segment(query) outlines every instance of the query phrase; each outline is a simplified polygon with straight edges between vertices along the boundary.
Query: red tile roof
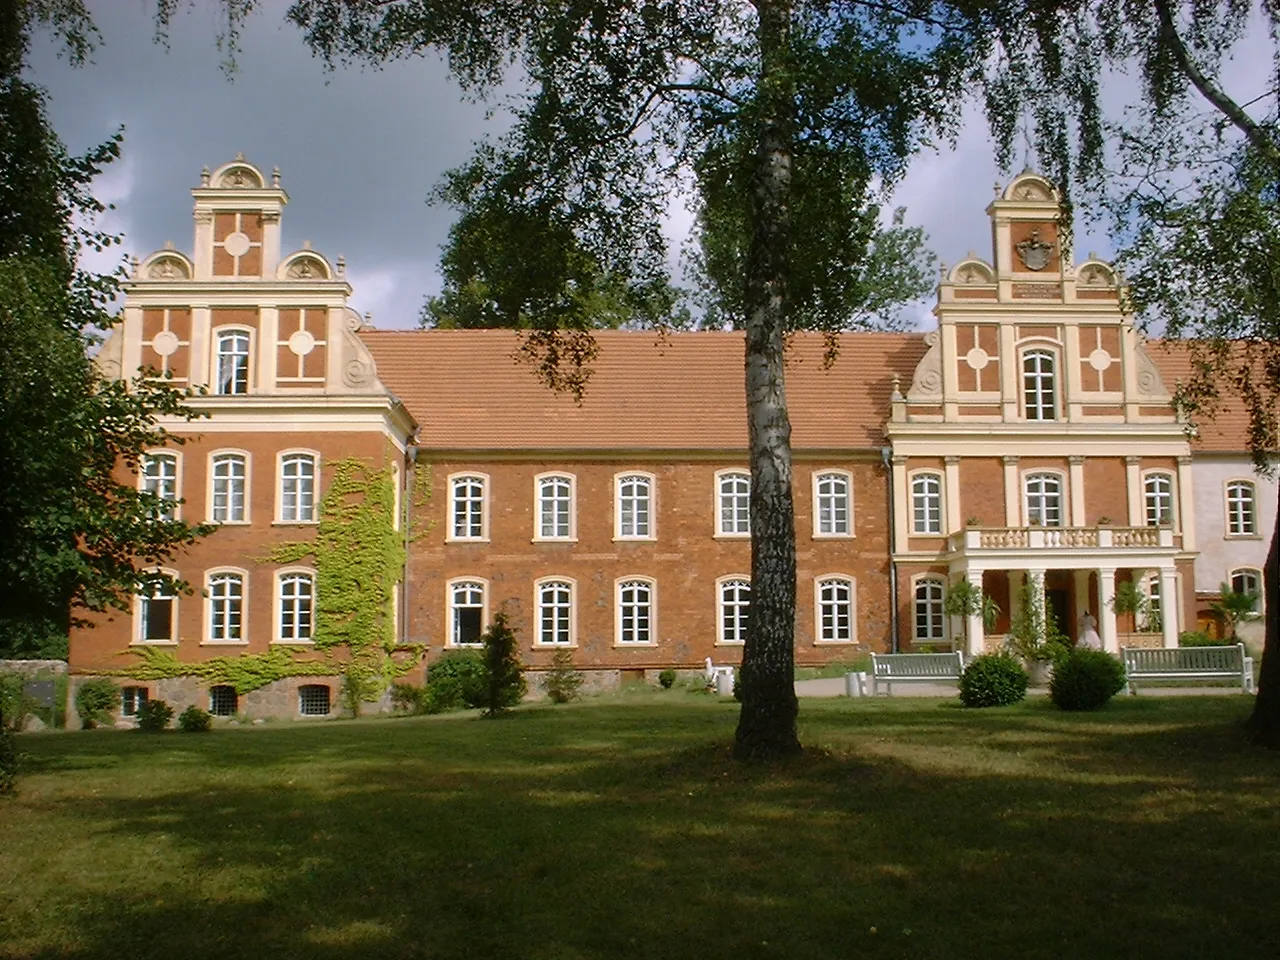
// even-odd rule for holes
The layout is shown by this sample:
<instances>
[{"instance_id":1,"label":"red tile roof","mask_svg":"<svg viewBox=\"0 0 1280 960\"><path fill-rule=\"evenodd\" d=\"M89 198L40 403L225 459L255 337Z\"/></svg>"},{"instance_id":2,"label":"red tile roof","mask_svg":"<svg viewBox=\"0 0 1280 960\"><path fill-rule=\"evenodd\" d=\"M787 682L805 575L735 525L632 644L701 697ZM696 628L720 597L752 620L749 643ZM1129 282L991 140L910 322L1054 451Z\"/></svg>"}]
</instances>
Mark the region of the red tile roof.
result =
<instances>
[{"instance_id":1,"label":"red tile roof","mask_svg":"<svg viewBox=\"0 0 1280 960\"><path fill-rule=\"evenodd\" d=\"M743 378L743 336L737 332L673 333L662 339L656 332L597 331L599 353L581 405L543 386L531 365L517 359L518 335L509 331L365 331L359 334L374 355L380 379L402 401L421 426L419 443L437 449L723 449L745 450L747 438ZM926 347L920 334L856 333L839 337L840 353L832 366L824 368L824 342L821 334L795 334L788 349L786 375L794 449L877 448L883 444L893 374L900 375L904 391Z\"/></svg>"},{"instance_id":2,"label":"red tile roof","mask_svg":"<svg viewBox=\"0 0 1280 960\"><path fill-rule=\"evenodd\" d=\"M1196 418L1196 432L1192 444L1194 451L1207 453L1243 453L1248 451L1248 414L1242 403L1233 399L1229 381L1222 382L1220 402L1211 415ZM1154 340L1147 343L1148 353L1160 370L1167 390L1174 393L1179 383L1189 383L1193 372L1192 349L1186 341L1171 341Z\"/></svg>"}]
</instances>

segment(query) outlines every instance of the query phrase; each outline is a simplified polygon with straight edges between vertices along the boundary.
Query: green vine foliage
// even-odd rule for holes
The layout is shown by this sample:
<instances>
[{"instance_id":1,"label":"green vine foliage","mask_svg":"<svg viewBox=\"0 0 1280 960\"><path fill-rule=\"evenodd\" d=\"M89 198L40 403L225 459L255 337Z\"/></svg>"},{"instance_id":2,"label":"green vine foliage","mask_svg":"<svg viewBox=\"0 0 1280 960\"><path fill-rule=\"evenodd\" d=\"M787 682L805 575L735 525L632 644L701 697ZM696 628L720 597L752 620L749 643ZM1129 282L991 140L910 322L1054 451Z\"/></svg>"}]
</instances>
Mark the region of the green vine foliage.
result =
<instances>
[{"instance_id":1,"label":"green vine foliage","mask_svg":"<svg viewBox=\"0 0 1280 960\"><path fill-rule=\"evenodd\" d=\"M426 651L424 645L396 643L393 589L402 576L412 531L409 506L421 507L431 495L429 471L418 469L413 491L404 507L403 522L397 530L395 476L390 468L376 468L356 457L334 462L332 478L322 501L315 539L279 544L259 561L286 565L312 558L316 572L316 609L312 643L305 646L277 645L265 653L215 657L201 662L182 662L171 651L146 647L129 651L141 661L112 674L143 680L195 676L211 685L231 685L241 695L286 677L343 675L346 692L358 701L376 701L390 684L421 662Z\"/></svg>"}]
</instances>

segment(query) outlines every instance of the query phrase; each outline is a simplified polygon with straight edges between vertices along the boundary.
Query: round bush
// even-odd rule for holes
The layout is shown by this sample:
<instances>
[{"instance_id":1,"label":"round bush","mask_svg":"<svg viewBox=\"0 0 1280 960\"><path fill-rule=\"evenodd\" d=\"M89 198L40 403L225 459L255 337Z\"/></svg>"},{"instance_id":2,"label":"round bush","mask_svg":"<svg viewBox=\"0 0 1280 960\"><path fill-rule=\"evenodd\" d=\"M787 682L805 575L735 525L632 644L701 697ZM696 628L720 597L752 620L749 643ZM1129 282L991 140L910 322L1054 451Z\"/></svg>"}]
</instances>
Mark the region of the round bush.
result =
<instances>
[{"instance_id":1,"label":"round bush","mask_svg":"<svg viewBox=\"0 0 1280 960\"><path fill-rule=\"evenodd\" d=\"M662 670L659 674L658 680L660 685L663 689L670 689L674 684L677 678L676 670L669 668Z\"/></svg>"},{"instance_id":2,"label":"round bush","mask_svg":"<svg viewBox=\"0 0 1280 960\"><path fill-rule=\"evenodd\" d=\"M483 707L486 701L488 684L488 672L482 655L477 651L447 653L429 667L424 700L424 712L435 713L455 709Z\"/></svg>"},{"instance_id":3,"label":"round bush","mask_svg":"<svg viewBox=\"0 0 1280 960\"><path fill-rule=\"evenodd\" d=\"M961 677L959 691L961 702L967 707L979 707L1002 706L1016 703L1024 699L1029 681L1028 675L1018 660L1006 654L989 654L975 657L966 667Z\"/></svg>"},{"instance_id":4,"label":"round bush","mask_svg":"<svg viewBox=\"0 0 1280 960\"><path fill-rule=\"evenodd\" d=\"M1070 654L1056 665L1050 687L1051 700L1061 709L1074 711L1098 709L1125 686L1125 672L1121 661L1109 653L1092 649L1073 649Z\"/></svg>"},{"instance_id":5,"label":"round bush","mask_svg":"<svg viewBox=\"0 0 1280 960\"><path fill-rule=\"evenodd\" d=\"M212 714L194 705L190 705L178 716L178 723L183 732L208 732L212 725Z\"/></svg>"},{"instance_id":6,"label":"round bush","mask_svg":"<svg viewBox=\"0 0 1280 960\"><path fill-rule=\"evenodd\" d=\"M174 711L163 699L149 699L137 708L136 716L137 728L142 731L157 732L165 730L172 719Z\"/></svg>"}]
</instances>

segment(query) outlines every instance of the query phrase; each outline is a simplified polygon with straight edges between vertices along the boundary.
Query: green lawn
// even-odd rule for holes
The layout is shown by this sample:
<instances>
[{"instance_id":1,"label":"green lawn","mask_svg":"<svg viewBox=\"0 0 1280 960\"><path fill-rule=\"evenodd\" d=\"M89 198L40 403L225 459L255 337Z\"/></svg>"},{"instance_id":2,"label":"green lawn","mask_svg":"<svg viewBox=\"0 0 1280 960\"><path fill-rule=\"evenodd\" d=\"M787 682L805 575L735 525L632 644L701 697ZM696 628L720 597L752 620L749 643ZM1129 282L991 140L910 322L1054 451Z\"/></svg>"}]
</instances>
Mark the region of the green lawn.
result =
<instances>
[{"instance_id":1,"label":"green lawn","mask_svg":"<svg viewBox=\"0 0 1280 960\"><path fill-rule=\"evenodd\" d=\"M104 731L24 736L31 762L15 799L0 802L0 957L520 958L1175 957L1276 957L1280 944L1280 757L1245 747L1238 729L1253 701L1241 696L1118 699L1097 715L1063 715L1044 699L1001 711L968 711L941 701L806 701L801 708L806 757L778 769L743 768L726 757L736 717L733 704L676 691L606 698L561 708L532 707L497 722L460 716L221 729L204 736Z\"/></svg>"}]
</instances>

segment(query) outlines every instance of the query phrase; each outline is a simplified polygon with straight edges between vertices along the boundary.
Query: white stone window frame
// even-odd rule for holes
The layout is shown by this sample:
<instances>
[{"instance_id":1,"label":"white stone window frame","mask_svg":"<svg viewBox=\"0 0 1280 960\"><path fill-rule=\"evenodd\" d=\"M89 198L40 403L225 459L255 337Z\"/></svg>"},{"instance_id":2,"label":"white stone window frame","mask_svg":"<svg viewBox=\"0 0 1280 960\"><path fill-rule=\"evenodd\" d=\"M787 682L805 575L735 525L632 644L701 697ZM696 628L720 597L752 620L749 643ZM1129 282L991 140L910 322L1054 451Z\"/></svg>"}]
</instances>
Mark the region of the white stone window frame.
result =
<instances>
[{"instance_id":1,"label":"white stone window frame","mask_svg":"<svg viewBox=\"0 0 1280 960\"><path fill-rule=\"evenodd\" d=\"M228 566L212 568L204 572L204 601L202 637L202 645L227 646L244 646L248 645L249 625L250 576L248 571L242 568ZM214 636L214 616L221 599L214 596L215 582L228 577L238 577L240 586L239 601L239 638Z\"/></svg>"},{"instance_id":2,"label":"white stone window frame","mask_svg":"<svg viewBox=\"0 0 1280 960\"><path fill-rule=\"evenodd\" d=\"M249 395L255 392L254 359L257 354L257 329L252 326L237 324L215 326L211 331L209 383L211 387L210 394L219 397L232 397ZM241 391L222 391L221 368L224 354L221 349L224 338L229 338L243 335L247 341L245 357L245 389Z\"/></svg>"},{"instance_id":3,"label":"white stone window frame","mask_svg":"<svg viewBox=\"0 0 1280 960\"><path fill-rule=\"evenodd\" d=\"M1029 341L1018 346L1018 373L1019 405L1024 421L1039 423L1059 421L1062 415L1062 353L1060 345L1052 341ZM1031 357L1048 358L1049 368L1047 373L1042 369L1033 374L1027 373L1027 362ZM1034 405L1028 402L1028 377L1036 377L1038 384L1035 390L1037 400ZM1044 399L1045 391L1043 385L1046 378L1049 384L1049 397L1047 405ZM1032 415L1033 410L1039 414L1048 411L1052 416Z\"/></svg>"},{"instance_id":4,"label":"white stone window frame","mask_svg":"<svg viewBox=\"0 0 1280 960\"><path fill-rule=\"evenodd\" d=\"M912 536L943 536L946 520L945 480L942 471L934 469L919 469L908 473L908 486L911 512L910 529ZM916 482L932 479L936 484L936 496L937 529L921 528L918 524L917 504L920 497L916 490Z\"/></svg>"},{"instance_id":5,"label":"white stone window frame","mask_svg":"<svg viewBox=\"0 0 1280 960\"><path fill-rule=\"evenodd\" d=\"M1177 511L1178 495L1175 472L1170 469L1150 469L1141 474L1144 524L1149 527L1167 526L1176 528L1178 516ZM1160 520L1158 511L1152 511L1156 496L1167 500L1167 520ZM1162 480L1167 484L1166 494L1153 494L1150 485Z\"/></svg>"},{"instance_id":6,"label":"white stone window frame","mask_svg":"<svg viewBox=\"0 0 1280 960\"><path fill-rule=\"evenodd\" d=\"M651 577L642 575L619 577L614 584L614 616L615 624L614 639L616 648L652 648L657 646L658 602L657 580ZM628 600L625 596L628 589L643 588L646 592L644 610L647 621L645 626L646 640L630 640L624 639L628 626L628 620L638 621L641 604L635 600ZM630 629L638 632L638 624L633 624Z\"/></svg>"},{"instance_id":7,"label":"white stone window frame","mask_svg":"<svg viewBox=\"0 0 1280 960\"><path fill-rule=\"evenodd\" d=\"M485 578L477 576L458 576L448 580L445 585L446 634L444 646L449 649L479 649L483 647L483 642L469 643L459 643L456 639L455 611L459 609L474 609L475 605L470 603L461 605L457 604L457 591L478 587L481 596L480 607L480 636L488 628L490 620L489 591L489 581Z\"/></svg>"},{"instance_id":8,"label":"white stone window frame","mask_svg":"<svg viewBox=\"0 0 1280 960\"><path fill-rule=\"evenodd\" d=\"M1068 526L1068 511L1070 502L1067 473L1059 468L1045 467L1032 467L1023 472L1021 479L1022 505L1024 527L1037 526L1047 529L1060 529ZM1052 524L1042 521L1038 524L1032 524L1032 498L1031 483L1038 478L1054 479L1057 483L1057 522Z\"/></svg>"},{"instance_id":9,"label":"white stone window frame","mask_svg":"<svg viewBox=\"0 0 1280 960\"><path fill-rule=\"evenodd\" d=\"M490 538L490 529L489 525L491 480L489 474L476 471L461 471L450 474L447 478L448 499L447 504L446 543L473 543L488 542ZM455 523L459 501L458 492L460 485L477 481L480 487L479 508L480 532L478 536L473 534L457 535L455 531ZM469 521L473 512L468 508L467 515ZM471 502L474 498L467 496L467 503ZM468 530L472 526L468 522Z\"/></svg>"},{"instance_id":10,"label":"white stone window frame","mask_svg":"<svg viewBox=\"0 0 1280 960\"><path fill-rule=\"evenodd\" d=\"M1224 536L1229 539L1260 539L1257 488L1255 481L1249 478L1236 477L1224 480ZM1237 488L1247 490L1248 494L1247 498L1238 496L1232 492ZM1242 507L1247 503L1248 507L1247 518Z\"/></svg>"},{"instance_id":11,"label":"white stone window frame","mask_svg":"<svg viewBox=\"0 0 1280 960\"><path fill-rule=\"evenodd\" d=\"M717 614L717 630L715 646L741 647L745 642L745 620L749 618L751 582L748 574L730 574L717 579L715 587L715 598ZM730 587L738 588L745 585L748 595L746 603L742 604L740 596L736 598L732 605L726 602L725 591ZM736 634L741 634L741 639L726 639L726 629L729 620L728 613L731 605L734 610L733 620ZM738 612L743 605L748 609L746 615Z\"/></svg>"},{"instance_id":12,"label":"white stone window frame","mask_svg":"<svg viewBox=\"0 0 1280 960\"><path fill-rule=\"evenodd\" d=\"M319 521L321 494L321 476L322 460L319 451L306 448L291 448L277 452L276 463L275 508L275 521L276 525L301 526L315 526ZM285 485L287 478L285 472L286 464L294 460L303 458L310 459L312 468L312 481L310 519L291 519L285 516Z\"/></svg>"},{"instance_id":13,"label":"white stone window frame","mask_svg":"<svg viewBox=\"0 0 1280 960\"><path fill-rule=\"evenodd\" d=\"M943 607L949 583L946 577L938 573L926 573L913 576L911 580L912 620L912 633L913 643L917 645L934 644L944 644L950 642L950 619L946 614ZM921 602L928 604L926 617L931 627L936 622L939 632L937 636L920 634ZM929 597L922 601L919 592L922 587L936 588L936 597Z\"/></svg>"},{"instance_id":14,"label":"white stone window frame","mask_svg":"<svg viewBox=\"0 0 1280 960\"><path fill-rule=\"evenodd\" d=\"M316 625L317 597L317 575L314 568L302 566L289 566L275 570L273 584L273 643L296 645L313 645ZM283 623L286 602L284 588L286 581L298 577L306 577L310 584L310 634L306 638L298 639L284 636Z\"/></svg>"},{"instance_id":15,"label":"white stone window frame","mask_svg":"<svg viewBox=\"0 0 1280 960\"><path fill-rule=\"evenodd\" d=\"M539 648L560 649L572 649L577 647L577 581L573 577L552 575L540 578L534 582L534 646ZM556 633L560 625L559 611L563 611L568 620L565 622L567 642L560 642L544 639L544 613L548 605L544 604L543 590L547 589L565 587L568 594L567 603L562 605L558 600L549 606L557 611L554 626Z\"/></svg>"},{"instance_id":16,"label":"white stone window frame","mask_svg":"<svg viewBox=\"0 0 1280 960\"><path fill-rule=\"evenodd\" d=\"M713 487L714 525L716 539L749 539L751 535L750 530L750 513L751 479L749 470L738 468L726 468L715 472L715 478ZM745 479L746 487L745 494L736 492L731 495L735 498L733 529L726 529L726 517L723 506L725 484L729 481L738 482ZM739 509L736 498L746 495L746 531L738 529Z\"/></svg>"},{"instance_id":17,"label":"white stone window frame","mask_svg":"<svg viewBox=\"0 0 1280 960\"><path fill-rule=\"evenodd\" d=\"M812 473L812 513L813 539L851 539L855 537L855 521L852 471L841 468L823 468ZM825 494L820 491L824 481L835 480L842 482L844 486L843 498L845 530L822 531L822 516L825 499L838 500L841 494ZM838 509L838 503L832 503L832 510Z\"/></svg>"},{"instance_id":18,"label":"white stone window frame","mask_svg":"<svg viewBox=\"0 0 1280 960\"><path fill-rule=\"evenodd\" d=\"M171 520L181 520L183 511L183 459L180 452L165 448L156 448L145 450L138 465L137 489L141 492L147 492L150 481L147 472L152 461L170 461L174 464L173 489L173 497L162 497L174 504L167 515L158 519Z\"/></svg>"},{"instance_id":19,"label":"white stone window frame","mask_svg":"<svg viewBox=\"0 0 1280 960\"><path fill-rule=\"evenodd\" d=\"M535 475L533 484L534 506L534 531L533 542L576 542L576 498L577 492L576 475L565 471L550 471ZM553 505L553 531L548 534L543 524L544 509L549 503ZM554 509L560 502L564 502L566 508L563 528L560 528L559 511ZM546 487L554 486L568 488L563 495L555 490L549 499Z\"/></svg>"},{"instance_id":20,"label":"white stone window frame","mask_svg":"<svg viewBox=\"0 0 1280 960\"><path fill-rule=\"evenodd\" d=\"M856 579L851 575L840 572L833 572L814 577L814 644L820 646L847 646L857 643L857 600ZM849 638L827 637L824 622L824 606L842 603L837 597L829 601L823 596L827 587L847 589L847 612L849 628Z\"/></svg>"},{"instance_id":21,"label":"white stone window frame","mask_svg":"<svg viewBox=\"0 0 1280 960\"><path fill-rule=\"evenodd\" d=\"M176 590L168 594L163 594L160 598L169 600L171 604L170 637L166 639L145 640L146 615L149 598L139 595L134 595L133 612L133 625L131 645L152 646L177 646L179 639L179 624L180 594ZM176 569L156 567L148 572L162 573L176 580L180 578Z\"/></svg>"},{"instance_id":22,"label":"white stone window frame","mask_svg":"<svg viewBox=\"0 0 1280 960\"><path fill-rule=\"evenodd\" d=\"M1259 568L1247 566L1230 569L1227 579L1227 584L1236 590L1235 579L1239 577L1252 580L1254 585L1251 589L1247 589L1243 592L1254 592L1257 598L1252 613L1254 617L1263 615L1266 610L1266 601L1264 572Z\"/></svg>"},{"instance_id":23,"label":"white stone window frame","mask_svg":"<svg viewBox=\"0 0 1280 960\"><path fill-rule=\"evenodd\" d=\"M251 523L251 496L252 454L247 450L235 448L220 448L210 452L207 459L208 464L206 490L206 517L208 522L223 525L247 525ZM238 519L216 519L215 498L217 483L216 471L220 462L233 458L239 458L243 464L242 516Z\"/></svg>"},{"instance_id":24,"label":"white stone window frame","mask_svg":"<svg viewBox=\"0 0 1280 960\"><path fill-rule=\"evenodd\" d=\"M632 541L651 542L657 539L656 489L657 485L655 474L635 470L616 473L613 480L614 498L614 541ZM647 528L645 533L625 532L623 518L623 506L626 499L623 492L624 484L636 481L643 482L645 489L644 502L646 506ZM631 496L632 502L639 502L640 498Z\"/></svg>"}]
</instances>

